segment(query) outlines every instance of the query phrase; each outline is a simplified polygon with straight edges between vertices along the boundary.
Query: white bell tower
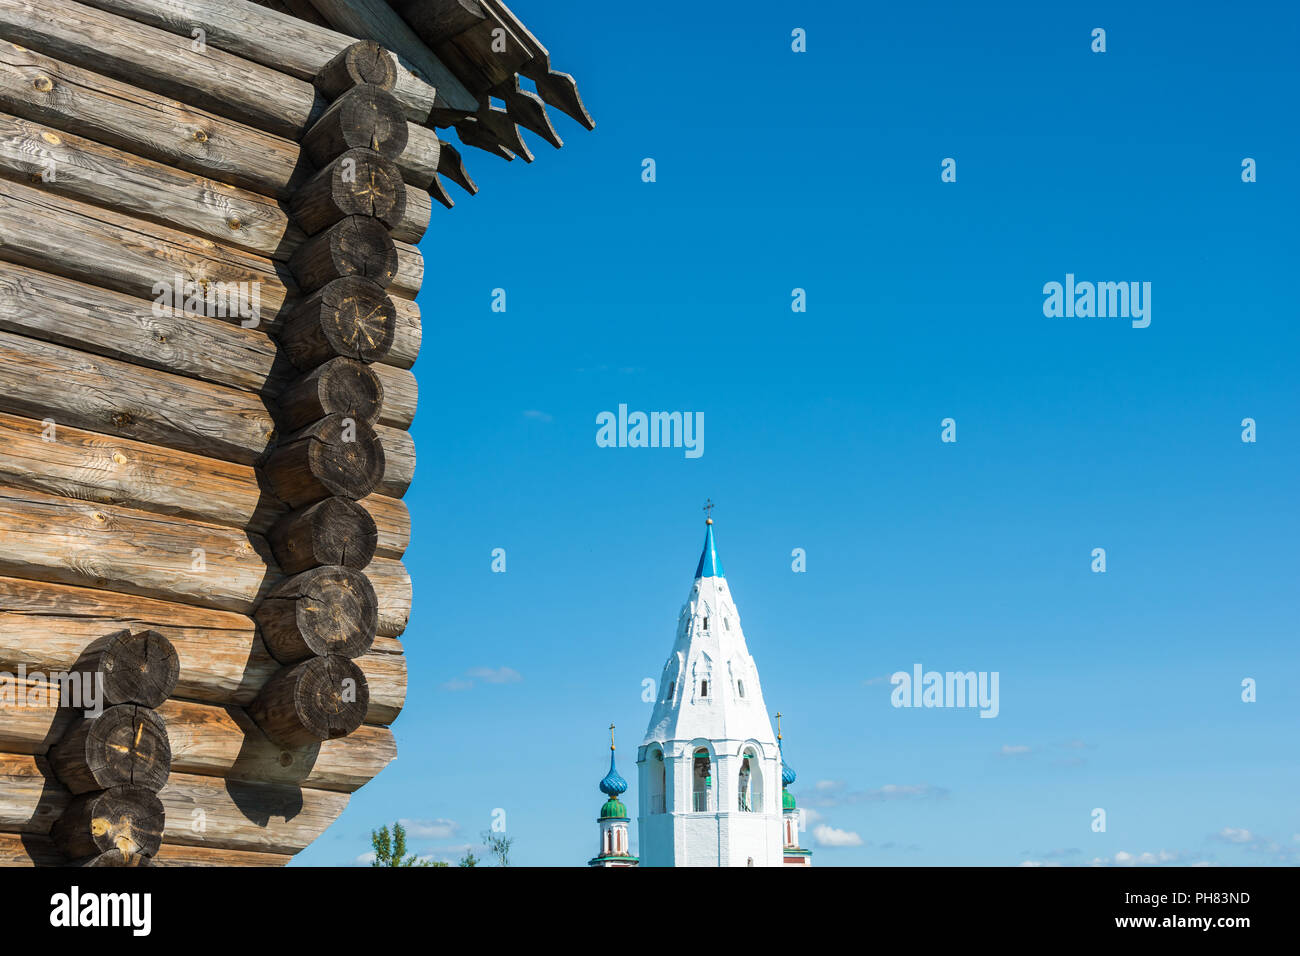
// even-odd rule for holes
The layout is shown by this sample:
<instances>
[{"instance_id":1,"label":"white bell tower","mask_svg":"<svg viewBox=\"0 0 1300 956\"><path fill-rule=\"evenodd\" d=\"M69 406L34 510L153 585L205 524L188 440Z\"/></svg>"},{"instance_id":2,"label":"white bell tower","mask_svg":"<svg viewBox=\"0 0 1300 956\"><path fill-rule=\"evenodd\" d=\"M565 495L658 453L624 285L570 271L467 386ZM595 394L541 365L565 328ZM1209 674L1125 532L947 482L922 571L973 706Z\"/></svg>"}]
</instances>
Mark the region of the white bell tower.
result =
<instances>
[{"instance_id":1,"label":"white bell tower","mask_svg":"<svg viewBox=\"0 0 1300 956\"><path fill-rule=\"evenodd\" d=\"M780 866L783 862L782 767L778 745L767 713L755 663L746 646L739 616L717 555L711 518L708 518L703 552L688 599L680 614L675 644L664 668L646 736L638 752L640 866Z\"/></svg>"}]
</instances>

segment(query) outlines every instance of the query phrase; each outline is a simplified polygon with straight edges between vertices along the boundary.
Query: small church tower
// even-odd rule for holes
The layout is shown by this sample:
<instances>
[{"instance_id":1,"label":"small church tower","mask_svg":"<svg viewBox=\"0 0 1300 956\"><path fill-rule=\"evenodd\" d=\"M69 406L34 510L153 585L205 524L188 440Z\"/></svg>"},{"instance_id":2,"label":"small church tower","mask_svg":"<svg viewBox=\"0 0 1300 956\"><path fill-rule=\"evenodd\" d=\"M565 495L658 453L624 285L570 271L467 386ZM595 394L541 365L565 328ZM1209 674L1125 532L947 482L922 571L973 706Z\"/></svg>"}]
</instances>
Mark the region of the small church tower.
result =
<instances>
[{"instance_id":1,"label":"small church tower","mask_svg":"<svg viewBox=\"0 0 1300 956\"><path fill-rule=\"evenodd\" d=\"M796 781L796 773L784 758L780 719L782 715L779 711L776 715L778 722L778 747L781 753L782 773L783 839L783 864L787 866L811 866L812 850L799 847L799 813L794 795L787 788Z\"/></svg>"},{"instance_id":2,"label":"small church tower","mask_svg":"<svg viewBox=\"0 0 1300 956\"><path fill-rule=\"evenodd\" d=\"M598 821L600 832L600 851L596 857L587 862L590 867L632 867L638 865L638 858L631 854L629 838L629 819L625 806L619 798L627 790L628 784L618 772L615 765L614 725L610 724L611 756L610 770L600 783L599 788L608 798L602 807Z\"/></svg>"},{"instance_id":3,"label":"small church tower","mask_svg":"<svg viewBox=\"0 0 1300 956\"><path fill-rule=\"evenodd\" d=\"M748 652L738 613L715 546L712 518L708 518L703 551L688 598L679 616L675 643L665 665L645 738L637 756L641 866L779 866L783 864L783 811L778 798L782 767L754 660Z\"/></svg>"}]
</instances>

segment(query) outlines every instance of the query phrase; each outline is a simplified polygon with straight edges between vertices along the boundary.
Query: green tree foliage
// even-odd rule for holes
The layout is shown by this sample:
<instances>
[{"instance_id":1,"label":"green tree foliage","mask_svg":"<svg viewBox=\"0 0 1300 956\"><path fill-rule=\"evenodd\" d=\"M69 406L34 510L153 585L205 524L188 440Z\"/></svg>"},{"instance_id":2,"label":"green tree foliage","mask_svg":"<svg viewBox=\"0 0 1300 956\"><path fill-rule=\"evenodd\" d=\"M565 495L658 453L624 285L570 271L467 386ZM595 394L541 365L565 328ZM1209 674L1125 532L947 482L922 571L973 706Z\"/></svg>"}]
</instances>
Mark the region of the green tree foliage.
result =
<instances>
[{"instance_id":1,"label":"green tree foliage","mask_svg":"<svg viewBox=\"0 0 1300 956\"><path fill-rule=\"evenodd\" d=\"M484 842L490 854L496 858L500 867L509 867L509 854L513 839L487 829L482 835Z\"/></svg>"},{"instance_id":2,"label":"green tree foliage","mask_svg":"<svg viewBox=\"0 0 1300 956\"><path fill-rule=\"evenodd\" d=\"M375 867L426 867L431 865L429 861L422 860L415 854L407 855L406 832L400 823L394 823L391 838L387 824L371 834L372 845L375 855L371 865Z\"/></svg>"}]
</instances>

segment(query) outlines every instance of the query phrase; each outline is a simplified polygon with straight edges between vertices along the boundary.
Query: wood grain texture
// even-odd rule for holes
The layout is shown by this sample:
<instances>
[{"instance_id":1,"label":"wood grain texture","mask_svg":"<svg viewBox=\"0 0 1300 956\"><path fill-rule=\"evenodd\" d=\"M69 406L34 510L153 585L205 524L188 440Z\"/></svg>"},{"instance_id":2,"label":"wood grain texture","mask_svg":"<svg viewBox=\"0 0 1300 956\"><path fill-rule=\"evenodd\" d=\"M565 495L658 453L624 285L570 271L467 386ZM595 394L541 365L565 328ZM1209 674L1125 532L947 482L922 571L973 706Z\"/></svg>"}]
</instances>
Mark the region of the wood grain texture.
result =
<instances>
[{"instance_id":1,"label":"wood grain texture","mask_svg":"<svg viewBox=\"0 0 1300 956\"><path fill-rule=\"evenodd\" d=\"M19 834L48 834L67 807L72 795L57 781L44 758L12 753L0 753L0 830Z\"/></svg>"},{"instance_id":2,"label":"wood grain texture","mask_svg":"<svg viewBox=\"0 0 1300 956\"><path fill-rule=\"evenodd\" d=\"M305 20L301 17L278 12L245 0L88 0L88 5L106 10L188 38L196 26L205 30L209 44L244 58L309 81L325 70L332 58L356 43L354 38ZM417 123L426 123L436 101L436 92L432 85L402 66L394 64L393 93L403 104L408 118ZM336 94L325 88L324 93L332 99Z\"/></svg>"},{"instance_id":3,"label":"wood grain texture","mask_svg":"<svg viewBox=\"0 0 1300 956\"><path fill-rule=\"evenodd\" d=\"M262 599L254 613L265 646L281 664L292 665L314 656L338 655L349 659L358 657L368 652L375 638L378 620L378 605L374 586L363 572L337 565L328 565L307 570L278 582Z\"/></svg>"},{"instance_id":4,"label":"wood grain texture","mask_svg":"<svg viewBox=\"0 0 1300 956\"><path fill-rule=\"evenodd\" d=\"M206 45L196 48L192 40L68 0L41 0L40 4L19 0L0 0L0 34L10 41L216 113L226 117L287 138L299 138L322 111L325 102L310 83Z\"/></svg>"},{"instance_id":5,"label":"wood grain texture","mask_svg":"<svg viewBox=\"0 0 1300 956\"><path fill-rule=\"evenodd\" d=\"M385 390L379 376L372 366L348 357L335 357L323 363L295 380L280 393L277 400L276 416L281 429L286 432L295 431L331 414L338 414L373 425L379 421L386 404ZM402 370L393 370L400 375Z\"/></svg>"},{"instance_id":6,"label":"wood grain texture","mask_svg":"<svg viewBox=\"0 0 1300 956\"><path fill-rule=\"evenodd\" d=\"M290 509L260 486L254 468L64 426L56 428L56 442L43 441L46 426L29 418L0 414L0 486L210 523L266 535ZM377 555L400 559L410 541L410 512L400 500L372 494L359 502L375 522Z\"/></svg>"},{"instance_id":7,"label":"wood grain texture","mask_svg":"<svg viewBox=\"0 0 1300 956\"><path fill-rule=\"evenodd\" d=\"M76 860L116 850L128 859L140 856L149 857L159 848L164 822L163 805L156 794L144 787L126 785L74 796L63 814L51 828L50 834L56 845L68 858Z\"/></svg>"},{"instance_id":8,"label":"wood grain texture","mask_svg":"<svg viewBox=\"0 0 1300 956\"><path fill-rule=\"evenodd\" d=\"M171 770L172 758L166 721L150 708L127 704L110 707L97 717L82 717L75 721L59 742L48 751L48 764L60 781L75 795L125 785L137 785L156 792L163 786Z\"/></svg>"},{"instance_id":9,"label":"wood grain texture","mask_svg":"<svg viewBox=\"0 0 1300 956\"><path fill-rule=\"evenodd\" d=\"M302 746L349 735L362 724L368 704L368 690L364 674L352 660L337 655L311 657L284 668L271 678L246 711L270 740L285 747Z\"/></svg>"},{"instance_id":10,"label":"wood grain texture","mask_svg":"<svg viewBox=\"0 0 1300 956\"><path fill-rule=\"evenodd\" d=\"M356 148L372 149L388 160L396 160L407 148L410 132L400 105L391 94L374 85L364 84L352 88L331 104L301 139L303 152L319 170L347 151Z\"/></svg>"},{"instance_id":11,"label":"wood grain texture","mask_svg":"<svg viewBox=\"0 0 1300 956\"><path fill-rule=\"evenodd\" d=\"M295 575L319 566L337 565L356 570L364 568L373 558L376 550L377 530L374 520L362 505L345 498L331 497L293 512L279 521L267 538L283 574Z\"/></svg>"},{"instance_id":12,"label":"wood grain texture","mask_svg":"<svg viewBox=\"0 0 1300 956\"><path fill-rule=\"evenodd\" d=\"M0 577L0 668L17 675L20 666L31 672L69 671L92 642L120 628L151 628L166 636L176 649L181 664L175 696L215 704L247 705L280 665L267 653L249 616L147 599L115 592ZM400 643L389 636L377 638L370 654L357 659L372 692L366 716L367 723L388 725L400 714L406 691L406 666ZM15 724L12 712L0 720L0 732L23 741L22 752L43 753L60 735L57 706L32 709L21 728Z\"/></svg>"},{"instance_id":13,"label":"wood grain texture","mask_svg":"<svg viewBox=\"0 0 1300 956\"><path fill-rule=\"evenodd\" d=\"M296 508L336 495L359 500L374 492L385 476L384 448L375 430L361 421L348 419L343 415L331 414L307 427L283 437L264 462L262 470L276 496Z\"/></svg>"},{"instance_id":14,"label":"wood grain texture","mask_svg":"<svg viewBox=\"0 0 1300 956\"><path fill-rule=\"evenodd\" d=\"M258 460L276 438L275 424L265 402L257 395L153 370L0 331L0 411L43 421L58 423L248 465Z\"/></svg>"},{"instance_id":15,"label":"wood grain texture","mask_svg":"<svg viewBox=\"0 0 1300 956\"><path fill-rule=\"evenodd\" d=\"M241 708L232 706L214 706L174 699L161 706L159 713L166 720L171 747L173 771L246 781L279 784L350 793L365 785L396 757L396 743L388 728L363 726L345 737L287 749L270 742Z\"/></svg>"},{"instance_id":16,"label":"wood grain texture","mask_svg":"<svg viewBox=\"0 0 1300 956\"><path fill-rule=\"evenodd\" d=\"M303 184L290 202L290 210L295 221L307 235L315 235L350 215L373 216L391 231L400 225L405 218L408 189L396 164L368 148L353 148L341 154Z\"/></svg>"},{"instance_id":17,"label":"wood grain texture","mask_svg":"<svg viewBox=\"0 0 1300 956\"><path fill-rule=\"evenodd\" d=\"M400 64L431 84L438 91L434 111L456 113L471 111L475 108L474 99L461 81L415 33L405 21L383 0L311 0L312 4L334 29L357 38L374 40L393 53Z\"/></svg>"},{"instance_id":18,"label":"wood grain texture","mask_svg":"<svg viewBox=\"0 0 1300 956\"><path fill-rule=\"evenodd\" d=\"M0 176L30 182L47 191L221 242L250 252L282 260L307 237L275 199L165 165L89 139L0 112ZM390 175L401 185L401 172L393 166Z\"/></svg>"},{"instance_id":19,"label":"wood grain texture","mask_svg":"<svg viewBox=\"0 0 1300 956\"><path fill-rule=\"evenodd\" d=\"M347 805L349 797L344 793L257 782L228 781L222 778L174 772L159 795L167 814L167 843L199 847L286 854L298 853L333 823Z\"/></svg>"},{"instance_id":20,"label":"wood grain texture","mask_svg":"<svg viewBox=\"0 0 1300 956\"><path fill-rule=\"evenodd\" d=\"M154 867L283 867L292 860L292 855L251 851L231 850L218 847L200 846L187 846L170 843L166 839L149 864ZM0 860L3 860L4 844L0 841ZM38 845L34 852L39 854L41 850Z\"/></svg>"}]
</instances>

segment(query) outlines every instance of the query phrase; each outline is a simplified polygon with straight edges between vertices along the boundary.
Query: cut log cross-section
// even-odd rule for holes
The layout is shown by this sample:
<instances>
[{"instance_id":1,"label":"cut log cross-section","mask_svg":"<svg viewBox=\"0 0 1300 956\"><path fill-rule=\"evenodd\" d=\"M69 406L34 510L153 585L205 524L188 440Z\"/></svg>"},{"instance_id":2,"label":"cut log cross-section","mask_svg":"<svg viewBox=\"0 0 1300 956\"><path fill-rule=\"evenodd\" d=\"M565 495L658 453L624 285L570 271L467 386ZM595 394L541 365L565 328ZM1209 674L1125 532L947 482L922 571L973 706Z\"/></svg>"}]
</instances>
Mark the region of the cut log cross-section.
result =
<instances>
[{"instance_id":1,"label":"cut log cross-section","mask_svg":"<svg viewBox=\"0 0 1300 956\"><path fill-rule=\"evenodd\" d=\"M91 644L75 668L87 680L93 680L100 685L104 705L137 704L154 709L171 695L177 683L180 671L179 657L172 643L154 630L121 630Z\"/></svg>"},{"instance_id":2,"label":"cut log cross-section","mask_svg":"<svg viewBox=\"0 0 1300 956\"><path fill-rule=\"evenodd\" d=\"M349 216L308 240L294 254L289 263L289 267L302 290L310 293L337 279L352 276L368 279L386 288L398 273L399 263L397 248L391 235L381 222L369 216Z\"/></svg>"},{"instance_id":3,"label":"cut log cross-section","mask_svg":"<svg viewBox=\"0 0 1300 956\"><path fill-rule=\"evenodd\" d=\"M378 530L374 519L366 509L357 503L343 497L331 497L291 513L283 518L272 531L269 542L281 570L290 575L325 565L336 565L359 570L365 568L374 556L378 540Z\"/></svg>"},{"instance_id":4,"label":"cut log cross-section","mask_svg":"<svg viewBox=\"0 0 1300 956\"><path fill-rule=\"evenodd\" d=\"M153 709L130 704L112 706L96 717L85 717L78 721L50 751L49 762L56 776L74 794L128 785L141 786L157 793L164 786L169 776L172 758L165 721Z\"/></svg>"},{"instance_id":5,"label":"cut log cross-section","mask_svg":"<svg viewBox=\"0 0 1300 956\"><path fill-rule=\"evenodd\" d=\"M368 703L369 694L365 676L352 660L332 654L327 657L312 657L296 665L282 669L266 685L247 711L264 733L273 741L288 748L348 735L361 725Z\"/></svg>"},{"instance_id":6,"label":"cut log cross-section","mask_svg":"<svg viewBox=\"0 0 1300 956\"><path fill-rule=\"evenodd\" d=\"M329 107L307 133L302 142L303 149L317 168L324 168L335 158L352 148L366 148L374 150L386 159L396 160L406 148L409 136L408 126L400 104L390 93L375 85L361 84L346 92Z\"/></svg>"},{"instance_id":7,"label":"cut log cross-section","mask_svg":"<svg viewBox=\"0 0 1300 956\"><path fill-rule=\"evenodd\" d=\"M295 193L289 208L297 223L308 236L318 233L344 218L354 215L375 217L386 229L393 230L403 223L406 212L408 193L402 174L394 162L367 148L349 149L311 178Z\"/></svg>"},{"instance_id":8,"label":"cut log cross-section","mask_svg":"<svg viewBox=\"0 0 1300 956\"><path fill-rule=\"evenodd\" d=\"M158 795L145 787L128 785L80 795L74 798L63 815L53 826L51 834L55 842L70 859L80 860L116 850L126 860L152 856L160 847L164 821L164 809Z\"/></svg>"},{"instance_id":9,"label":"cut log cross-section","mask_svg":"<svg viewBox=\"0 0 1300 956\"><path fill-rule=\"evenodd\" d=\"M350 659L366 653L374 641L378 624L378 599L373 586L364 573L343 566L324 566L309 570L280 582L263 599L254 614L267 649L281 664L292 664L314 655L338 655Z\"/></svg>"},{"instance_id":10,"label":"cut log cross-section","mask_svg":"<svg viewBox=\"0 0 1300 956\"><path fill-rule=\"evenodd\" d=\"M381 360L393 346L397 321L395 303L376 282L360 277L348 277L331 281L309 296L297 307L279 335L279 342L292 363L300 370L308 371L337 355L369 363Z\"/></svg>"},{"instance_id":11,"label":"cut log cross-section","mask_svg":"<svg viewBox=\"0 0 1300 956\"><path fill-rule=\"evenodd\" d=\"M315 87L329 99L334 100L353 87L363 84L369 84L385 91L394 91L398 76L397 66L392 58L376 41L366 40L352 44L340 51L319 70L314 79Z\"/></svg>"},{"instance_id":12,"label":"cut log cross-section","mask_svg":"<svg viewBox=\"0 0 1300 956\"><path fill-rule=\"evenodd\" d=\"M338 414L373 425L378 421L383 407L384 389L378 376L370 366L349 358L337 357L319 366L290 385L278 398L278 416L281 427L287 432L293 432L331 414Z\"/></svg>"},{"instance_id":13,"label":"cut log cross-section","mask_svg":"<svg viewBox=\"0 0 1300 956\"><path fill-rule=\"evenodd\" d=\"M360 501L376 488L384 474L384 450L374 429L364 422L334 414L288 436L268 457L263 469L277 496L295 508L337 495Z\"/></svg>"}]
</instances>

